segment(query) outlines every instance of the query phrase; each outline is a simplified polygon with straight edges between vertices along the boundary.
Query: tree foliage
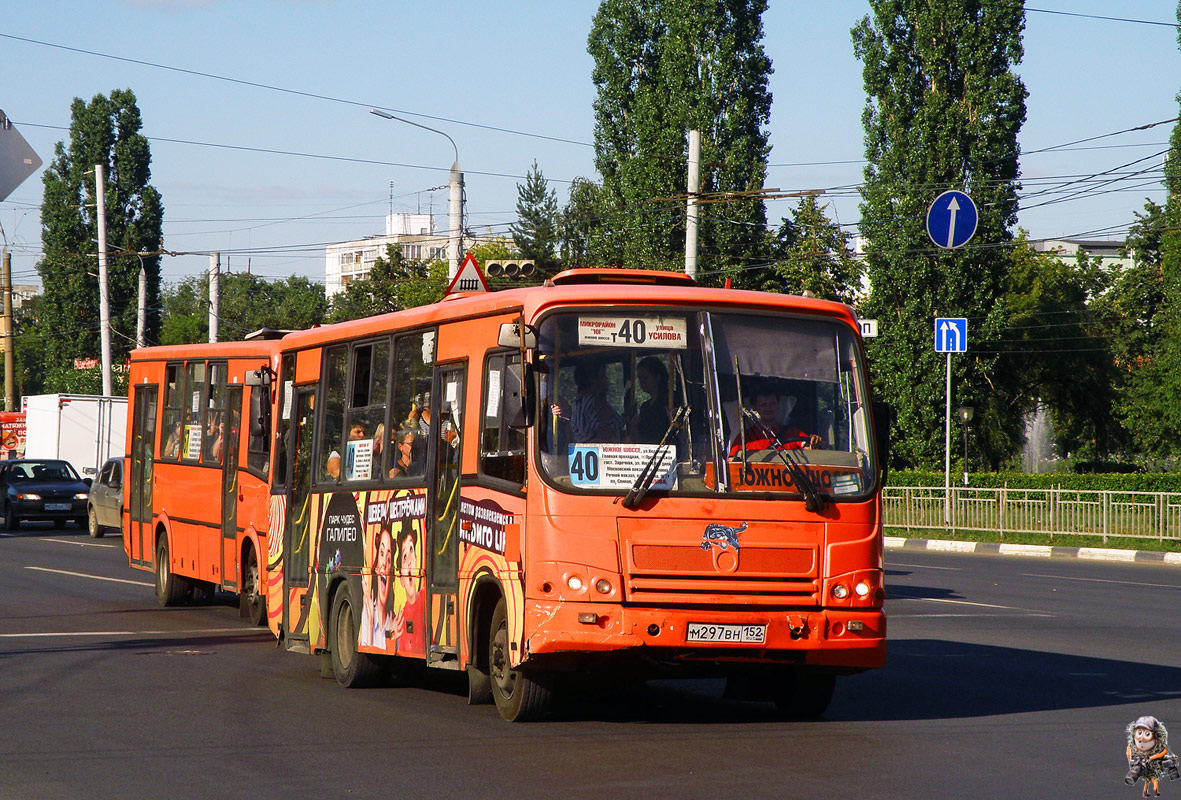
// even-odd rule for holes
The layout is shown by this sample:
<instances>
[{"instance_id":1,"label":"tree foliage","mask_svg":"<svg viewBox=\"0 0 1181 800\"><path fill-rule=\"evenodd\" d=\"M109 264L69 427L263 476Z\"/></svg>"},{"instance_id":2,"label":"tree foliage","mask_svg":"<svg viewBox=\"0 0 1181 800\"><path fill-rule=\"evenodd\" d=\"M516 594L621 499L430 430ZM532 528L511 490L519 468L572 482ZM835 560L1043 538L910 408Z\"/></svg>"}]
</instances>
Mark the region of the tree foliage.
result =
<instances>
[{"instance_id":1,"label":"tree foliage","mask_svg":"<svg viewBox=\"0 0 1181 800\"><path fill-rule=\"evenodd\" d=\"M517 220L511 227L513 240L521 256L525 258L534 259L539 268L552 267L556 261L559 243L560 215L555 191L550 188L535 160L527 173L525 183L517 186L518 199L516 204Z\"/></svg>"},{"instance_id":2,"label":"tree foliage","mask_svg":"<svg viewBox=\"0 0 1181 800\"><path fill-rule=\"evenodd\" d=\"M99 305L95 165L104 165L112 357L119 364L134 345L137 317L138 274L142 265L147 275L147 338L154 340L160 329L159 300L163 205L159 193L149 184L151 159L148 141L140 132L143 121L131 90L114 90L109 97L99 94L88 103L76 98L72 103L69 143L57 143L53 160L43 175L42 238L45 254L37 266L44 290L37 314L43 337L44 391L66 391L73 359L100 357Z\"/></svg>"},{"instance_id":3,"label":"tree foliage","mask_svg":"<svg viewBox=\"0 0 1181 800\"><path fill-rule=\"evenodd\" d=\"M333 297L327 322L338 322L382 314L439 301L447 287L447 263L441 260L426 262L404 258L400 244L389 244L385 257L379 257L366 277L349 283L344 290Z\"/></svg>"},{"instance_id":4,"label":"tree foliage","mask_svg":"<svg viewBox=\"0 0 1181 800\"><path fill-rule=\"evenodd\" d=\"M242 339L248 333L264 328L280 330L301 330L322 323L327 312L328 304L322 287L303 277L292 276L282 281L268 281L249 273L225 273L219 277L219 338L225 341ZM163 300L165 312L160 339L161 344L181 344L207 341L209 314L208 291L209 279L207 274L193 276L165 289Z\"/></svg>"},{"instance_id":5,"label":"tree foliage","mask_svg":"<svg viewBox=\"0 0 1181 800\"><path fill-rule=\"evenodd\" d=\"M863 115L867 161L861 209L871 293L864 309L865 316L879 318L881 335L870 347L871 369L878 396L894 404L897 422L894 453L901 462L928 466L941 462L945 368L932 346L934 317L968 317L970 342L998 341L1005 323L1003 299L1009 262L1007 247L1017 212L1018 132L1025 118L1025 89L1015 71L1022 55L1023 6L1019 0L951 0L936 4L917 4L903 0L870 0L871 13L853 29L854 52L862 62L868 101ZM977 430L977 442L990 463L1006 458L1020 442L1020 409L1002 406L1009 375L998 372L997 346L953 357L953 404L973 406L984 413ZM925 233L924 214L936 196L948 187L968 191L980 211L975 239L959 250L938 252Z\"/></svg>"},{"instance_id":6,"label":"tree foliage","mask_svg":"<svg viewBox=\"0 0 1181 800\"><path fill-rule=\"evenodd\" d=\"M784 219L776 236L776 258L770 275L759 288L764 291L800 294L806 291L816 297L851 304L859 293L864 267L861 261L855 257L849 242L849 236L835 223L828 218L813 195L802 199L791 220Z\"/></svg>"},{"instance_id":7,"label":"tree foliage","mask_svg":"<svg viewBox=\"0 0 1181 800\"><path fill-rule=\"evenodd\" d=\"M595 164L603 179L596 235L588 241L592 259L602 265L679 269L683 263L685 221L684 198L687 169L687 130L696 129L702 132L701 192L746 192L763 189L768 151L766 129L772 99L767 85L772 66L761 45L766 0L722 0L706 4L691 0L603 0L594 18L587 48L594 60ZM741 269L758 256L765 256L765 207L760 199L746 195L731 202L703 205L699 237L701 274L720 280L721 272L749 281Z\"/></svg>"}]
</instances>

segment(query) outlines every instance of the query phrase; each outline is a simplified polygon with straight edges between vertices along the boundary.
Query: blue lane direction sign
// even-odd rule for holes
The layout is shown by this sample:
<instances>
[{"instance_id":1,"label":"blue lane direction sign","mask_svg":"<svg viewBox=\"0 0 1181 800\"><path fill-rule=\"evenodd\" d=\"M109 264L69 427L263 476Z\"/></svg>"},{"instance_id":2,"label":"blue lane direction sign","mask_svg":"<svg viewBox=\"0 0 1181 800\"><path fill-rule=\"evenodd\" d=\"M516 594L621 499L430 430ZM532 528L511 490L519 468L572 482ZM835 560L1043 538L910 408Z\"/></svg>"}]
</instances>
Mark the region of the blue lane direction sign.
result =
<instances>
[{"instance_id":1,"label":"blue lane direction sign","mask_svg":"<svg viewBox=\"0 0 1181 800\"><path fill-rule=\"evenodd\" d=\"M926 220L927 233L934 244L941 248L952 249L962 247L974 236L978 222L978 214L975 204L967 194L961 191L949 190L938 196L928 210Z\"/></svg>"},{"instance_id":2,"label":"blue lane direction sign","mask_svg":"<svg viewBox=\"0 0 1181 800\"><path fill-rule=\"evenodd\" d=\"M935 318L934 336L935 352L940 353L967 352L967 318Z\"/></svg>"}]
</instances>

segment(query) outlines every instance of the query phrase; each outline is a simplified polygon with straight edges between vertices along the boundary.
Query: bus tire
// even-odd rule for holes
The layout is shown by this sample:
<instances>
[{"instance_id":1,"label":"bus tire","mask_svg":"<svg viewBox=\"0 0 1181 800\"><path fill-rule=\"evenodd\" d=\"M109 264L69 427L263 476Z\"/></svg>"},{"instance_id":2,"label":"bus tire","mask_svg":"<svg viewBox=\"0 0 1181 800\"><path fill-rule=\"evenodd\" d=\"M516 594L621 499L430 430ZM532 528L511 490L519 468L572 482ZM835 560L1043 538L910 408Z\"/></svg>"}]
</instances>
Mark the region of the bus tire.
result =
<instances>
[{"instance_id":1,"label":"bus tire","mask_svg":"<svg viewBox=\"0 0 1181 800\"><path fill-rule=\"evenodd\" d=\"M503 596L499 601L491 618L488 642L489 649L488 660L493 699L502 718L510 722L521 722L541 719L551 710L553 699L553 692L550 677L544 674L511 668L510 664L507 622L507 606Z\"/></svg>"},{"instance_id":2,"label":"bus tire","mask_svg":"<svg viewBox=\"0 0 1181 800\"><path fill-rule=\"evenodd\" d=\"M190 593L190 586L187 580L172 573L170 566L168 544L166 539L162 537L159 542L156 553L156 595L161 605L165 607L181 605Z\"/></svg>"},{"instance_id":3,"label":"bus tire","mask_svg":"<svg viewBox=\"0 0 1181 800\"><path fill-rule=\"evenodd\" d=\"M348 583L342 583L334 596L330 618L329 640L333 670L338 683L347 688L354 688L372 685L381 677L381 665L377 658L369 654L358 652L357 648L360 618L355 611Z\"/></svg>"},{"instance_id":4,"label":"bus tire","mask_svg":"<svg viewBox=\"0 0 1181 800\"><path fill-rule=\"evenodd\" d=\"M252 625L257 626L265 625L267 613L265 597L262 591L261 574L257 555L253 546L248 544L246 548L246 556L244 560L243 581L242 590L240 594L240 610L243 616L247 617Z\"/></svg>"},{"instance_id":5,"label":"bus tire","mask_svg":"<svg viewBox=\"0 0 1181 800\"><path fill-rule=\"evenodd\" d=\"M782 677L778 684L773 698L776 708L780 715L787 718L802 719L819 717L826 711L832 699L835 689L836 675L832 673L792 670Z\"/></svg>"}]
</instances>

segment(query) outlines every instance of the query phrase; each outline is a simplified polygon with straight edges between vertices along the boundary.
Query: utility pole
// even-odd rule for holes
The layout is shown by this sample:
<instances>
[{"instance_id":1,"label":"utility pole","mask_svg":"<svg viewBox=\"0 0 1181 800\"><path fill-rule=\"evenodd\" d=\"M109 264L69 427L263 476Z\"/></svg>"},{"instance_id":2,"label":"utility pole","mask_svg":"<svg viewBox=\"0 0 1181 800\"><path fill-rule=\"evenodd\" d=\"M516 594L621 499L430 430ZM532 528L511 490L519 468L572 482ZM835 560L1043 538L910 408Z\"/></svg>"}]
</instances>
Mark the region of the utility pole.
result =
<instances>
[{"instance_id":1,"label":"utility pole","mask_svg":"<svg viewBox=\"0 0 1181 800\"><path fill-rule=\"evenodd\" d=\"M686 221L685 258L685 273L695 279L697 271L699 208L698 207L698 197L700 189L700 155L701 135L699 130L689 130L688 135L689 146Z\"/></svg>"},{"instance_id":2,"label":"utility pole","mask_svg":"<svg viewBox=\"0 0 1181 800\"><path fill-rule=\"evenodd\" d=\"M96 211L99 257L100 332L102 355L102 395L108 397L113 395L111 353L109 297L107 265L107 242L105 208L105 181L103 164L95 165L96 189Z\"/></svg>"},{"instance_id":3,"label":"utility pole","mask_svg":"<svg viewBox=\"0 0 1181 800\"><path fill-rule=\"evenodd\" d=\"M210 256L209 277L209 300L210 306L208 326L209 330L209 343L218 343L219 304L219 282L220 268L218 252L212 252Z\"/></svg>"},{"instance_id":4,"label":"utility pole","mask_svg":"<svg viewBox=\"0 0 1181 800\"><path fill-rule=\"evenodd\" d=\"M14 364L15 356L11 274L11 254L6 244L2 251L2 259L0 259L0 292L3 296L3 323L0 327L0 333L3 337L5 406L5 411L14 411L16 403L14 381Z\"/></svg>"},{"instance_id":5,"label":"utility pole","mask_svg":"<svg viewBox=\"0 0 1181 800\"><path fill-rule=\"evenodd\" d=\"M147 283L146 272L143 265L143 255L139 254L141 265L139 275L136 344L137 349L145 346L146 315L146 303Z\"/></svg>"}]
</instances>

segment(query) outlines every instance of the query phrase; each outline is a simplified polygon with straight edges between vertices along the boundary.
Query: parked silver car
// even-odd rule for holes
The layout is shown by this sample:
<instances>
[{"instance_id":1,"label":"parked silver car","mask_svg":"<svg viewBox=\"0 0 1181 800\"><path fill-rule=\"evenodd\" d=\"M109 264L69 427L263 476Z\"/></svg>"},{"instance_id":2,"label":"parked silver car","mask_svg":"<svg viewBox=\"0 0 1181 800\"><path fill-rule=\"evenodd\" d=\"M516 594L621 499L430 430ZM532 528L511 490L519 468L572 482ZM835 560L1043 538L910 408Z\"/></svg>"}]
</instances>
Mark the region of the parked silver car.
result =
<instances>
[{"instance_id":1,"label":"parked silver car","mask_svg":"<svg viewBox=\"0 0 1181 800\"><path fill-rule=\"evenodd\" d=\"M108 527L121 531L122 523L123 490L122 485L124 457L117 457L108 460L104 463L90 489L87 505L88 529L92 537L101 538Z\"/></svg>"}]
</instances>

